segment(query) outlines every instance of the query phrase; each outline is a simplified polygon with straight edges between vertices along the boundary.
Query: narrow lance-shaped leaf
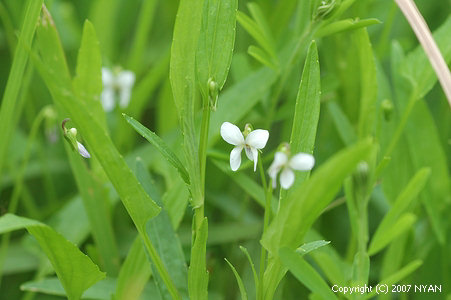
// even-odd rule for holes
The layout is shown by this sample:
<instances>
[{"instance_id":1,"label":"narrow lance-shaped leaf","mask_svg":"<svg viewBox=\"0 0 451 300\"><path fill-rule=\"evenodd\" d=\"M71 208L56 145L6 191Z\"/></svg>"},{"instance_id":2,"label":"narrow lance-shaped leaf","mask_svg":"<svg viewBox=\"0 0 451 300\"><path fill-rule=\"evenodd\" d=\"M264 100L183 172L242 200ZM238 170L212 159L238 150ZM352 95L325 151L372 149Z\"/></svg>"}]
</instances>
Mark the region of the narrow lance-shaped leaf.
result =
<instances>
[{"instance_id":1,"label":"narrow lance-shaped leaf","mask_svg":"<svg viewBox=\"0 0 451 300\"><path fill-rule=\"evenodd\" d=\"M154 145L161 154L176 168L179 173L181 177L185 182L185 183L189 185L189 177L188 173L186 169L176 155L160 137L133 118L123 114L124 117L129 124L142 136L153 145Z\"/></svg>"},{"instance_id":2,"label":"narrow lance-shaped leaf","mask_svg":"<svg viewBox=\"0 0 451 300\"><path fill-rule=\"evenodd\" d=\"M146 226L146 231L156 250L182 298L183 299L188 299L187 268L184 255L180 241L177 234L172 226L171 221L167 212L164 208L161 197L155 186L153 181L142 160L139 157L136 161L136 173L138 179L148 194L163 208L159 215L149 221ZM163 299L171 299L171 296L154 264L151 265L157 286Z\"/></svg>"},{"instance_id":3,"label":"narrow lance-shaped leaf","mask_svg":"<svg viewBox=\"0 0 451 300\"><path fill-rule=\"evenodd\" d=\"M426 168L423 168L415 174L415 176L410 180L408 184L395 201L393 206L385 216L379 225L371 241L369 248L369 254L372 255L376 253L385 246L379 243L387 238L383 236L394 236L389 232L394 231L399 231L399 227L394 224L399 220L397 220L409 207L418 196L424 187L430 174L430 170Z\"/></svg>"},{"instance_id":4,"label":"narrow lance-shaped leaf","mask_svg":"<svg viewBox=\"0 0 451 300\"><path fill-rule=\"evenodd\" d=\"M91 261L89 257L83 254L77 247L55 231L50 227L37 221L21 217L11 214L6 214L0 218L0 234L24 228L32 235L36 238L42 249L50 261L55 271L65 290L69 300L76 300L80 299L84 291L92 285L105 277L104 273L100 272L99 268Z\"/></svg>"},{"instance_id":5,"label":"narrow lance-shaped leaf","mask_svg":"<svg viewBox=\"0 0 451 300\"><path fill-rule=\"evenodd\" d=\"M203 3L205 1L199 0L182 0L180 2L174 28L173 41L171 50L170 73L170 78L173 95L180 121L183 137L183 144L187 169L190 179L190 190L194 207L199 207L203 205L203 197L202 186L200 178L200 164L198 154L198 138L196 132L194 119L197 90L195 71L195 61L201 24Z\"/></svg>"},{"instance_id":6,"label":"narrow lance-shaped leaf","mask_svg":"<svg viewBox=\"0 0 451 300\"><path fill-rule=\"evenodd\" d=\"M316 42L312 41L308 50L296 100L296 102L290 141L291 152L293 155L302 152L313 154L317 128L319 119L321 91L320 84L320 70ZM296 176L294 187L298 186L309 176L310 172L303 172ZM285 190L281 190L280 195L280 201L284 201L289 192Z\"/></svg>"},{"instance_id":7,"label":"narrow lance-shaped leaf","mask_svg":"<svg viewBox=\"0 0 451 300\"><path fill-rule=\"evenodd\" d=\"M24 20L19 38L19 46L16 49L7 83L6 84L1 104L0 113L0 138L2 142L0 144L0 172L2 169L6 153L6 152L10 144L9 141L14 128L15 104L18 97L28 57L27 50L20 45L31 45L33 39L43 0L29 0L27 4Z\"/></svg>"},{"instance_id":8,"label":"narrow lance-shaped leaf","mask_svg":"<svg viewBox=\"0 0 451 300\"><path fill-rule=\"evenodd\" d=\"M236 13L238 4L238 0L208 0L204 3L201 29L196 56L197 74L201 92L203 93L204 97L208 97L208 83L209 79L214 80L217 85L218 90L221 90L226 80L232 59L233 48L235 39L236 17Z\"/></svg>"},{"instance_id":9,"label":"narrow lance-shaped leaf","mask_svg":"<svg viewBox=\"0 0 451 300\"><path fill-rule=\"evenodd\" d=\"M298 253L285 247L280 249L279 254L282 261L283 265L291 271L293 275L311 291L320 295L322 299L337 299L330 287L322 278L315 269L306 262L299 253Z\"/></svg>"},{"instance_id":10,"label":"narrow lance-shaped leaf","mask_svg":"<svg viewBox=\"0 0 451 300\"><path fill-rule=\"evenodd\" d=\"M375 112L377 96L377 90L376 67L370 39L366 28L362 28L355 31L354 33L355 42L358 48L359 61L360 67L360 79L361 83L360 94L360 106L358 130L358 137L361 139L366 137L371 134L375 123Z\"/></svg>"},{"instance_id":11,"label":"narrow lance-shaped leaf","mask_svg":"<svg viewBox=\"0 0 451 300\"><path fill-rule=\"evenodd\" d=\"M73 86L77 97L82 98L84 102L88 104L93 112L93 114L101 123L106 125L105 114L100 101L100 95L102 91L102 75L101 73L102 63L100 47L93 25L87 19L84 24L81 45L79 50L77 62L76 75L73 81Z\"/></svg>"},{"instance_id":12,"label":"narrow lance-shaped leaf","mask_svg":"<svg viewBox=\"0 0 451 300\"><path fill-rule=\"evenodd\" d=\"M247 294L245 289L244 284L239 274L236 270L234 266L225 258L224 258L232 270L236 279L240 292L242 300L247 300Z\"/></svg>"}]
</instances>

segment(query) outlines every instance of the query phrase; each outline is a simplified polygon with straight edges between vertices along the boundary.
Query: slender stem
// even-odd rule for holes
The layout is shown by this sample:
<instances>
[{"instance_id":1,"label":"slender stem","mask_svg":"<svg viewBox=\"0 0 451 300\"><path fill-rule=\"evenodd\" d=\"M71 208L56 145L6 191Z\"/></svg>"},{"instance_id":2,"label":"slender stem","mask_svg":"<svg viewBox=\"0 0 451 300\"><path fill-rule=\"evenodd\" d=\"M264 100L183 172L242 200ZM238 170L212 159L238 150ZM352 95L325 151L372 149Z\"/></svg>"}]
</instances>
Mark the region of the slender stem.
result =
<instances>
[{"instance_id":1,"label":"slender stem","mask_svg":"<svg viewBox=\"0 0 451 300\"><path fill-rule=\"evenodd\" d=\"M175 286L168 272L156 250L150 240L149 236L145 233L145 229L141 229L140 234L144 239L144 243L147 249L153 263L158 271L159 276L160 275L172 298L173 299L181 300L182 299Z\"/></svg>"},{"instance_id":2,"label":"slender stem","mask_svg":"<svg viewBox=\"0 0 451 300\"><path fill-rule=\"evenodd\" d=\"M272 178L269 182L269 185L267 185L261 157L260 153L258 162L261 179L263 187L265 191L265 208L264 217L263 230L263 234L265 233L269 224L270 217L271 213L271 207L272 185ZM266 249L262 246L261 249L261 253L259 271L259 284L257 290L257 299L263 299L263 284L264 274L266 262L266 257L267 253Z\"/></svg>"},{"instance_id":3,"label":"slender stem","mask_svg":"<svg viewBox=\"0 0 451 300\"><path fill-rule=\"evenodd\" d=\"M396 129L383 156L383 158L388 157L391 155L404 129L407 123L408 118L416 102L416 91L413 91L410 96L408 103L404 111L400 121L398 124ZM388 163L386 160L382 160L379 164L376 169L376 178L378 178L383 169Z\"/></svg>"},{"instance_id":4,"label":"slender stem","mask_svg":"<svg viewBox=\"0 0 451 300\"><path fill-rule=\"evenodd\" d=\"M210 102L207 97L206 99L203 99L203 109L201 129L200 135L199 150L200 173L201 179L202 201L202 205L195 208L195 212L194 216L195 220L195 232L197 232L204 219L204 211L205 189L205 185L206 163L207 153L208 137L210 118Z\"/></svg>"}]
</instances>

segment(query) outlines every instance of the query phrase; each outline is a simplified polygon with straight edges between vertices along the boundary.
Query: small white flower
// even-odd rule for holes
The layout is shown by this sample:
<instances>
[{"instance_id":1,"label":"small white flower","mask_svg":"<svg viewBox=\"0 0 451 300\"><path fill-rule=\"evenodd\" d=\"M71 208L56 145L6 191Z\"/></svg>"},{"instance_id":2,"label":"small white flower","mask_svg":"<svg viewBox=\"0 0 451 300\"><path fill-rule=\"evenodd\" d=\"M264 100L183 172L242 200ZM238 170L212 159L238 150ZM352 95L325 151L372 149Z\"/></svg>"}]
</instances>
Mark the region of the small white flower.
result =
<instances>
[{"instance_id":1,"label":"small white flower","mask_svg":"<svg viewBox=\"0 0 451 300\"><path fill-rule=\"evenodd\" d=\"M254 162L254 172L256 169L258 158L258 150L264 148L268 140L269 136L268 130L258 129L251 131L248 126L246 126L245 132L249 131L247 135L243 137L243 134L236 125L228 122L224 122L221 127L220 132L222 137L226 142L235 146L230 155L230 164L232 171L236 171L239 167L241 163L241 153L244 147L246 155L250 160Z\"/></svg>"},{"instance_id":2,"label":"small white flower","mask_svg":"<svg viewBox=\"0 0 451 300\"><path fill-rule=\"evenodd\" d=\"M81 143L77 141L78 151L80 155L86 158L90 158L91 157L89 152L86 149Z\"/></svg>"},{"instance_id":3,"label":"small white flower","mask_svg":"<svg viewBox=\"0 0 451 300\"><path fill-rule=\"evenodd\" d=\"M102 74L103 90L101 96L101 100L103 107L105 111L112 111L115 106L115 99L116 91L119 95L119 106L122 108L126 108L130 101L131 95L131 91L135 81L135 76L133 72L125 70L117 73L114 73L110 70L106 68L102 68Z\"/></svg>"},{"instance_id":4,"label":"small white flower","mask_svg":"<svg viewBox=\"0 0 451 300\"><path fill-rule=\"evenodd\" d=\"M286 153L282 152L276 152L275 155L274 160L268 170L268 174L272 179L274 188L276 185L276 181L278 173L282 169L280 177L280 183L282 188L287 189L291 187L294 182L295 176L293 170L308 171L312 169L314 165L315 161L313 156L309 154L305 153L299 153L293 156L289 159Z\"/></svg>"}]
</instances>

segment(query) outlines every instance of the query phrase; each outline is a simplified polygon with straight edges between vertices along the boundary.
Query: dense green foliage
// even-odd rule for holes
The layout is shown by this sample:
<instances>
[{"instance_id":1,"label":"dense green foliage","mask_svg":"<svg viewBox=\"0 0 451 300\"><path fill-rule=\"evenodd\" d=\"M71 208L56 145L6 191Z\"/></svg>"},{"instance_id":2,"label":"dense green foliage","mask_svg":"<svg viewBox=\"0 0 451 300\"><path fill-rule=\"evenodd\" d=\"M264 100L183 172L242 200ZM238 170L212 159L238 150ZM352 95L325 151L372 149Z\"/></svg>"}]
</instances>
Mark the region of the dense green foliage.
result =
<instances>
[{"instance_id":1,"label":"dense green foliage","mask_svg":"<svg viewBox=\"0 0 451 300\"><path fill-rule=\"evenodd\" d=\"M0 299L117 299L261 299L395 299L451 299L451 176L451 115L449 106L426 55L395 3L388 0L253 0L190 0L170 1L148 0L1 0L0 5L0 92ZM451 4L449 0L437 1L416 1L448 65L451 61ZM380 283L441 286L438 293L392 293L377 295L375 291L343 295L330 287L375 286ZM242 149L221 131L223 122L231 122L244 132ZM269 131L269 140L259 152L249 137L258 132L257 128ZM294 166L296 153L315 156L315 168ZM284 153L287 162L279 166L280 176L272 177L276 154ZM237 172L231 170L232 153L243 150L241 164ZM288 190L281 188L292 168L297 170ZM258 164L248 160L254 149Z\"/></svg>"}]
</instances>

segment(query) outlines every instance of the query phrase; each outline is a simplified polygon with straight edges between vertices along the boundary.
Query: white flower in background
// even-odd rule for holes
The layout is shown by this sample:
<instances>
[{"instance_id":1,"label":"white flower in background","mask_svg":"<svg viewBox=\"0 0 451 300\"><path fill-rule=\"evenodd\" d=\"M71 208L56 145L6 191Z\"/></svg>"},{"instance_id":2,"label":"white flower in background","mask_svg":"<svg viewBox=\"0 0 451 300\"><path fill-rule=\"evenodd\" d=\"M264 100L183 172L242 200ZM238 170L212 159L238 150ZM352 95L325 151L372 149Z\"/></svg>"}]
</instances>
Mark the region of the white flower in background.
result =
<instances>
[{"instance_id":1,"label":"white flower in background","mask_svg":"<svg viewBox=\"0 0 451 300\"><path fill-rule=\"evenodd\" d=\"M102 74L103 90L101 96L101 100L104 110L108 112L113 110L116 102L115 99L117 94L119 101L119 106L122 108L126 108L130 101L131 95L131 91L133 87L135 80L135 76L133 72L126 70L120 71L116 70L112 71L107 68L102 68Z\"/></svg>"},{"instance_id":2,"label":"white flower in background","mask_svg":"<svg viewBox=\"0 0 451 300\"><path fill-rule=\"evenodd\" d=\"M239 167L241 163L241 153L244 147L247 156L250 160L254 162L254 172L256 169L258 158L258 150L264 148L268 140L269 136L269 131L260 129L252 130L249 124L247 124L243 133L240 130L237 126L233 124L228 122L224 122L221 127L220 132L222 137L226 142L235 146L230 155L230 164L232 171L236 171Z\"/></svg>"},{"instance_id":3,"label":"white flower in background","mask_svg":"<svg viewBox=\"0 0 451 300\"><path fill-rule=\"evenodd\" d=\"M289 157L288 151L279 151L275 153L274 161L268 169L268 173L271 178L273 182L273 186L276 187L276 182L277 176L280 170L282 170L280 177L280 184L283 189L289 189L293 184L295 179L295 175L293 170L304 171L308 171L312 169L315 163L314 157L312 155L305 153L299 153L293 156Z\"/></svg>"}]
</instances>

